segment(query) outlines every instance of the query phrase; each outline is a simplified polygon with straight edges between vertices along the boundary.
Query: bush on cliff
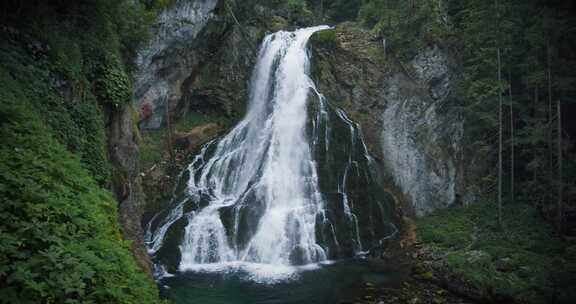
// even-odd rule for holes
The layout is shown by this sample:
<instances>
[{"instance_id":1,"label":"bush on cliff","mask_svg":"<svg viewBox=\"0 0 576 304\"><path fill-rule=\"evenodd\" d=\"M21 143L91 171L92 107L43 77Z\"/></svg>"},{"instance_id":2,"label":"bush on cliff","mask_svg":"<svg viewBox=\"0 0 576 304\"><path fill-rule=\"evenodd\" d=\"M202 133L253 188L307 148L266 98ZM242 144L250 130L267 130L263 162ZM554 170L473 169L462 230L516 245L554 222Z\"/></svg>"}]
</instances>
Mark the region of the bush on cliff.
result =
<instances>
[{"instance_id":1,"label":"bush on cliff","mask_svg":"<svg viewBox=\"0 0 576 304\"><path fill-rule=\"evenodd\" d=\"M110 194L100 189L87 170L82 167L79 159L55 139L23 93L28 90L15 81L5 69L0 68L0 136L2 143L0 154L0 289L1 303L154 303L159 301L153 281L138 268L130 252L128 244L122 240L116 221L115 203Z\"/></svg>"}]
</instances>

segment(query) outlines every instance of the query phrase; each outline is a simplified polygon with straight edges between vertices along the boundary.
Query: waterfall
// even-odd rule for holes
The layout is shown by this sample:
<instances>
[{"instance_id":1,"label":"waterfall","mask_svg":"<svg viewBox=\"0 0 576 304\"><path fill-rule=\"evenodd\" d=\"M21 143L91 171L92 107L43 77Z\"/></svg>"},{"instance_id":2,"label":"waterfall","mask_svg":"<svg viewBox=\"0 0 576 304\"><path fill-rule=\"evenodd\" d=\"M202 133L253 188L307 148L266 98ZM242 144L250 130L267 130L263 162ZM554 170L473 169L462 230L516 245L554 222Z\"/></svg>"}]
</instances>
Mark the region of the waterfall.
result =
<instances>
[{"instance_id":1,"label":"waterfall","mask_svg":"<svg viewBox=\"0 0 576 304\"><path fill-rule=\"evenodd\" d=\"M364 143L358 126L349 119L343 111L333 108L317 90L309 75L310 61L306 43L314 33L329 27L320 26L289 32L281 31L264 37L250 84L250 98L246 115L227 135L206 145L189 166L181 180L187 180L185 193L175 196L170 208L154 217L148 225L147 238L150 252L159 264L176 263L179 271L213 268L220 269L227 265L266 265L283 269L290 266L306 265L341 257L349 257L364 251L362 237L372 243L395 232L395 227L387 220L391 210L390 199L383 194L372 166L373 161ZM367 219L366 228L361 232L359 218ZM362 208L353 205L353 201L365 203Z\"/></svg>"}]
</instances>

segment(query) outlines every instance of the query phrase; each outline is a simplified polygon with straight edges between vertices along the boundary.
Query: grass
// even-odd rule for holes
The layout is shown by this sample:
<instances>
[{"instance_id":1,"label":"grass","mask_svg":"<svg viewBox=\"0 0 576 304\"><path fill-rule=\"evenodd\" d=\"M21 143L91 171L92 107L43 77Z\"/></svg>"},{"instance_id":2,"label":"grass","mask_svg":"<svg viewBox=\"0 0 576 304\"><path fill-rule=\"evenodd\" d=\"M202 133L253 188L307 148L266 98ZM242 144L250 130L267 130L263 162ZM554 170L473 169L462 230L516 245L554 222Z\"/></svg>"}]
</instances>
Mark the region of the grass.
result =
<instances>
[{"instance_id":1,"label":"grass","mask_svg":"<svg viewBox=\"0 0 576 304\"><path fill-rule=\"evenodd\" d=\"M489 202L465 207L458 207L439 211L417 221L419 239L424 243L447 253L446 262L451 270L480 289L497 294L517 299L523 302L534 303L546 303L554 298L561 303L575 298L576 294L569 286L576 284L575 272L576 268L576 247L564 242L555 236L549 224L541 219L537 211L530 206L518 204L505 206L503 210L503 228L499 227L496 219L495 206ZM470 257L471 253L481 251L487 259L471 262ZM504 259L508 262L509 271L498 271L496 264Z\"/></svg>"}]
</instances>

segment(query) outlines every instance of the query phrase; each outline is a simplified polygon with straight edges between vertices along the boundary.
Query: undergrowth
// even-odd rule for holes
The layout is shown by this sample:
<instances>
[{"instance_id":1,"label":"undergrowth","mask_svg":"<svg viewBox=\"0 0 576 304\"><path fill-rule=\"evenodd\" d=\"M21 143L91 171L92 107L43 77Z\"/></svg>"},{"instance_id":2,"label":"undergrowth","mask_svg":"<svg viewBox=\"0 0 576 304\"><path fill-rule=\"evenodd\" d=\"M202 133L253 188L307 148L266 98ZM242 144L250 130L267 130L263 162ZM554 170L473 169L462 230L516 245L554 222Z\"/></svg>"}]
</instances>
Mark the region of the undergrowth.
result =
<instances>
[{"instance_id":1,"label":"undergrowth","mask_svg":"<svg viewBox=\"0 0 576 304\"><path fill-rule=\"evenodd\" d=\"M126 59L132 57L137 46L145 37L149 23L159 6L155 4L151 11L145 11L130 1L104 0L68 1L25 1L7 0L0 3L0 130L0 295L0 303L160 303L155 284L138 266L130 250L130 243L123 240L118 224L115 201L110 193L103 189L113 182L112 166L108 158L106 126L108 115L127 105L131 98L130 66Z\"/></svg>"},{"instance_id":2,"label":"undergrowth","mask_svg":"<svg viewBox=\"0 0 576 304\"><path fill-rule=\"evenodd\" d=\"M94 179L81 164L81 159L74 155L52 135L52 129L43 121L26 94L27 89L4 69L0 67L0 137L3 143L0 149L0 285L0 303L155 303L159 302L154 283L138 267L131 254L128 243L123 240L117 225L115 202L108 192L100 189Z\"/></svg>"},{"instance_id":3,"label":"undergrowth","mask_svg":"<svg viewBox=\"0 0 576 304\"><path fill-rule=\"evenodd\" d=\"M504 218L502 228L498 226L494 204L485 203L462 207L457 207L439 211L417 221L419 239L424 243L447 253L446 261L448 268L481 290L495 294L504 295L527 303L546 303L554 300L560 303L569 303L570 299L576 298L576 294L572 288L576 283L576 246L566 243L557 237L548 223L543 220L535 208L521 204L506 205L503 210ZM506 265L499 267L498 263ZM475 254L477 258L471 259Z\"/></svg>"},{"instance_id":4,"label":"undergrowth","mask_svg":"<svg viewBox=\"0 0 576 304\"><path fill-rule=\"evenodd\" d=\"M151 130L141 130L140 155L140 166L145 170L150 168L155 164L162 161L168 148L168 139L167 128ZM230 125L230 121L225 117L202 113L189 111L184 116L177 119L172 127L174 134L185 133L190 132L193 128L210 123L214 123L224 126Z\"/></svg>"}]
</instances>

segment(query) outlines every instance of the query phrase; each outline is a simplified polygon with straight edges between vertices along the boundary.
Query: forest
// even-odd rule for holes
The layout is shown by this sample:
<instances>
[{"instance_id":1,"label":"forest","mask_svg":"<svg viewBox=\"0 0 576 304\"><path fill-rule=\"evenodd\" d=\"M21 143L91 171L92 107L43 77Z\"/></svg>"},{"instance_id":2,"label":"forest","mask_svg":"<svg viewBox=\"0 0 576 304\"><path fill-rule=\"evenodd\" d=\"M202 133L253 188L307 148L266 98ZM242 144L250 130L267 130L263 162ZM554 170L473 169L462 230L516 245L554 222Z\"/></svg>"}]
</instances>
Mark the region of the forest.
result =
<instances>
[{"instance_id":1,"label":"forest","mask_svg":"<svg viewBox=\"0 0 576 304\"><path fill-rule=\"evenodd\" d=\"M576 2L567 0L3 0L0 11L0 303L428 303L573 303L576 293L576 151Z\"/></svg>"}]
</instances>

